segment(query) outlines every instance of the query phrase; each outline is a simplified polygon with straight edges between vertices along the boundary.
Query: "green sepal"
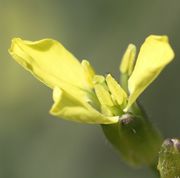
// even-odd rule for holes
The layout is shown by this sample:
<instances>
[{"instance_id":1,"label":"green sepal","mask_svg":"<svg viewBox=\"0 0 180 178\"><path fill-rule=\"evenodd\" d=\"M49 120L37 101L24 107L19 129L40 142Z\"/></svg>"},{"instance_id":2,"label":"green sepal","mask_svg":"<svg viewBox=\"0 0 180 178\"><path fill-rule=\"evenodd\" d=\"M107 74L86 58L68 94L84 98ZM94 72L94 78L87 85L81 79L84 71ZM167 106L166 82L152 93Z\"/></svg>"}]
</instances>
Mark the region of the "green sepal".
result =
<instances>
[{"instance_id":1,"label":"green sepal","mask_svg":"<svg viewBox=\"0 0 180 178\"><path fill-rule=\"evenodd\" d=\"M123 115L119 118L119 122L115 124L106 125L102 125L102 128L106 137L110 142L120 153L122 157L126 162L132 166L137 167L144 165L150 166L154 164L158 155L158 152L162 143L162 139L158 131L147 119L127 113Z\"/></svg>"}]
</instances>

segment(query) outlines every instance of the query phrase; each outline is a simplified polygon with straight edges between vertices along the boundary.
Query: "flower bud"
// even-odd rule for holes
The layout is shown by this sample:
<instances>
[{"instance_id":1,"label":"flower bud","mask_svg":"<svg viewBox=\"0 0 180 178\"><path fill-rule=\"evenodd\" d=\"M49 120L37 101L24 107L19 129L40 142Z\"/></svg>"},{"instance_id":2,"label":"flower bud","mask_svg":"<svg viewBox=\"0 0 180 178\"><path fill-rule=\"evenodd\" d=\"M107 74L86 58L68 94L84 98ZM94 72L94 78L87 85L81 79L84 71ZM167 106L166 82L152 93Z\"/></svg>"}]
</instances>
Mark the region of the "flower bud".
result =
<instances>
[{"instance_id":1,"label":"flower bud","mask_svg":"<svg viewBox=\"0 0 180 178\"><path fill-rule=\"evenodd\" d=\"M161 177L162 178L179 178L180 176L180 139L167 139L163 142L160 153L159 154L159 158L158 167L157 167L160 173Z\"/></svg>"}]
</instances>

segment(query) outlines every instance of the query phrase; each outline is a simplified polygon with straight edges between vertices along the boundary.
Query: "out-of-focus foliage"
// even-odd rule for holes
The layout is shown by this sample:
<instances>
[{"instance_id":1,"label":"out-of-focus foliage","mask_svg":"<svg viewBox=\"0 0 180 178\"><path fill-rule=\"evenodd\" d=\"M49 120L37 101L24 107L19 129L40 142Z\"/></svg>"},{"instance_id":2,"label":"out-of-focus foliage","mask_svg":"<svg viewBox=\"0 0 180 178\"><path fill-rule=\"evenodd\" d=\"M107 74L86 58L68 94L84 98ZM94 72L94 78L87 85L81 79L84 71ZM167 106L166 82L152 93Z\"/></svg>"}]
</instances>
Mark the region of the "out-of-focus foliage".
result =
<instances>
[{"instance_id":1,"label":"out-of-focus foliage","mask_svg":"<svg viewBox=\"0 0 180 178\"><path fill-rule=\"evenodd\" d=\"M59 40L74 54L80 59L87 58L98 71L102 73L112 72L115 78L119 79L117 67L120 63L120 59L129 43L141 44L146 36L150 34L165 34L169 36L171 43L176 54L176 59L161 75L146 91L141 98L141 100L150 118L160 129L164 133L166 137L174 137L178 136L179 127L178 129L180 115L179 111L180 85L178 78L180 74L179 48L180 44L180 24L179 20L180 10L180 2L177 0L158 0L147 1L139 0L135 1L125 0L40 0L0 0L0 39L1 43L0 54L0 79L1 83L0 92L0 162L0 177L9 178L30 178L34 177L43 178L53 178L60 177L67 178L71 177L76 178L97 178L101 177L106 178L127 177L142 178L146 175L150 178L154 176L147 170L131 170L122 163L116 153L106 141L99 126L83 125L79 124L57 119L49 115L47 111L51 105L51 91L47 88L43 86L12 60L7 51L10 45L11 38L16 37L32 40L36 40L49 37Z\"/></svg>"}]
</instances>

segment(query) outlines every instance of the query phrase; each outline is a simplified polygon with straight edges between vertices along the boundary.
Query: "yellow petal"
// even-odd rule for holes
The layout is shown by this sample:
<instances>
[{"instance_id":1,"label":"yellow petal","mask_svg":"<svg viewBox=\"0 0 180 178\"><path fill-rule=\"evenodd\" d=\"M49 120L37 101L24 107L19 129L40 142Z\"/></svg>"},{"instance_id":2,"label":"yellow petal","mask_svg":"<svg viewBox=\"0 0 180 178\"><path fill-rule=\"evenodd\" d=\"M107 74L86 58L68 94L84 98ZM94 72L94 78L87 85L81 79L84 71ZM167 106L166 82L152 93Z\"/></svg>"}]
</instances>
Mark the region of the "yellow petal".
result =
<instances>
[{"instance_id":1,"label":"yellow petal","mask_svg":"<svg viewBox=\"0 0 180 178\"><path fill-rule=\"evenodd\" d=\"M83 123L100 124L110 124L118 122L118 117L107 117L103 115L99 112L95 110L92 106L87 103L79 101L68 93L63 90L62 90L57 87L55 87L53 92L53 96L54 102L55 102L50 111L51 114L55 116L69 120Z\"/></svg>"},{"instance_id":2,"label":"yellow petal","mask_svg":"<svg viewBox=\"0 0 180 178\"><path fill-rule=\"evenodd\" d=\"M171 62L174 57L174 53L168 41L168 37L166 36L160 36L150 35L145 41L141 47L134 70L128 81L128 86L130 94L129 101L126 110L134 103L137 98L145 89L159 74L167 64Z\"/></svg>"},{"instance_id":3,"label":"yellow petal","mask_svg":"<svg viewBox=\"0 0 180 178\"><path fill-rule=\"evenodd\" d=\"M36 77L44 83L53 89L56 85L57 86L64 88L64 83L72 85L81 88L89 87L87 82L84 76L84 72L82 67L79 61L67 50L58 42L52 39L46 39L34 42L21 40L20 38L13 38L11 47L9 50L10 53L15 60L26 69L32 73Z\"/></svg>"},{"instance_id":4,"label":"yellow petal","mask_svg":"<svg viewBox=\"0 0 180 178\"><path fill-rule=\"evenodd\" d=\"M122 61L120 67L120 72L124 74L126 73L129 77L130 76L133 70L135 57L136 55L136 46L132 44L129 44L128 47L125 52L123 56Z\"/></svg>"},{"instance_id":5,"label":"yellow petal","mask_svg":"<svg viewBox=\"0 0 180 178\"><path fill-rule=\"evenodd\" d=\"M109 73L106 78L106 80L108 87L110 91L113 96L113 99L117 101L116 102L121 106L125 101L126 103L127 95L126 93L123 89Z\"/></svg>"}]
</instances>

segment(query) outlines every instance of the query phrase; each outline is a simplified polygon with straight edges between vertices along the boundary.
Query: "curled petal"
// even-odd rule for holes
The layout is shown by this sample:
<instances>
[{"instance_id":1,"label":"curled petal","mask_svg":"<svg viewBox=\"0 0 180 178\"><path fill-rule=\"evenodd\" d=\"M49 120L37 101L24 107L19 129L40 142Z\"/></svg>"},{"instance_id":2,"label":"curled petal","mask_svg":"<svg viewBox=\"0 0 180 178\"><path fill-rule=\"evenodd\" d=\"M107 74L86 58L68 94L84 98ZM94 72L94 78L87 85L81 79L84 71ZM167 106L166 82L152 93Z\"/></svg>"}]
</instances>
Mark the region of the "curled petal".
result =
<instances>
[{"instance_id":1,"label":"curled petal","mask_svg":"<svg viewBox=\"0 0 180 178\"><path fill-rule=\"evenodd\" d=\"M85 78L83 69L79 61L67 50L58 42L52 39L45 39L38 41L33 42L29 41L25 41L19 38L13 38L11 47L9 50L10 53L15 60L26 69L32 73L36 77L44 83L53 89L56 85L64 89L64 83L68 84L73 85L80 88L89 88L88 83Z\"/></svg>"},{"instance_id":2,"label":"curled petal","mask_svg":"<svg viewBox=\"0 0 180 178\"><path fill-rule=\"evenodd\" d=\"M118 117L107 117L102 114L96 110L89 104L80 100L78 100L72 96L68 93L57 87L55 87L53 93L54 104L51 109L50 112L52 115L69 120L83 123L98 124L110 124L118 122Z\"/></svg>"}]
</instances>

